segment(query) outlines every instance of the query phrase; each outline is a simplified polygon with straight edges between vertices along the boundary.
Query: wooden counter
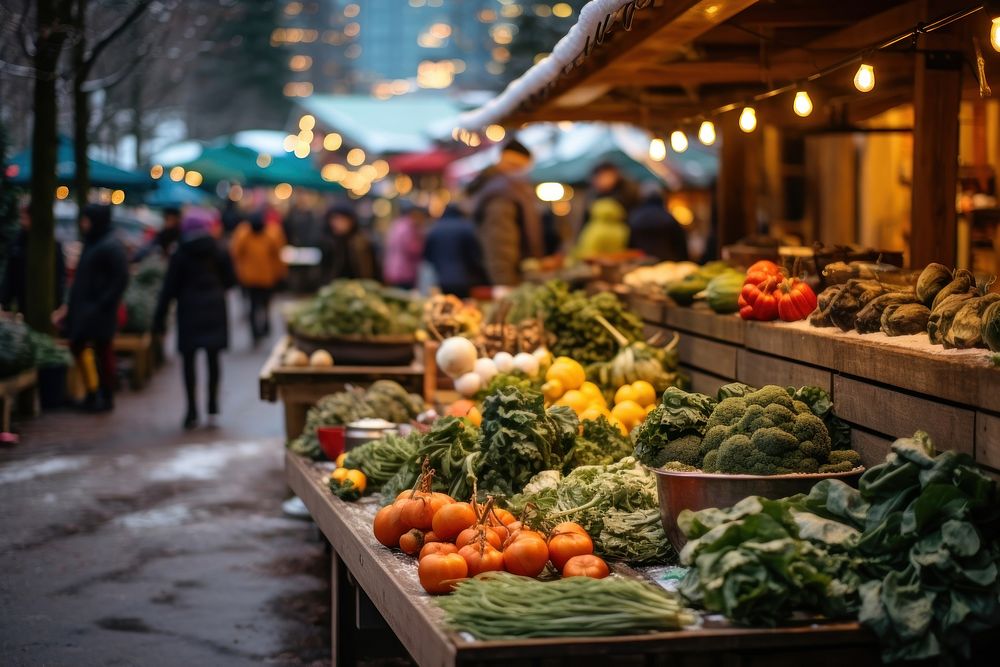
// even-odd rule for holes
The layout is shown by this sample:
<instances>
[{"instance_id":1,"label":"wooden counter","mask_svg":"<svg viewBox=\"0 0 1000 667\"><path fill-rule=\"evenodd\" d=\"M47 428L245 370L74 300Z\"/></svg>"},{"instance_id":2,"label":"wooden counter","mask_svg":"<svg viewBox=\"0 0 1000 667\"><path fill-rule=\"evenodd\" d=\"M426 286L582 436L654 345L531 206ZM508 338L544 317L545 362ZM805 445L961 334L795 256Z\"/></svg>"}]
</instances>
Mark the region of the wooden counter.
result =
<instances>
[{"instance_id":1,"label":"wooden counter","mask_svg":"<svg viewBox=\"0 0 1000 667\"><path fill-rule=\"evenodd\" d=\"M424 393L424 365L418 361L406 366L357 366L338 364L328 367L293 367L281 365L281 360L289 344L287 335L277 342L259 374L259 395L262 400L270 402L282 401L284 408L286 437L291 440L301 433L305 423L306 413L321 397L344 390L349 384L366 386L377 380L384 379L395 381L411 392Z\"/></svg>"},{"instance_id":2,"label":"wooden counter","mask_svg":"<svg viewBox=\"0 0 1000 667\"><path fill-rule=\"evenodd\" d=\"M677 306L668 301L635 294L624 297L638 312L659 317L645 320L649 328L680 333L678 351L682 367L691 377L693 390L711 394L727 382L738 381L753 385L817 385L831 392L838 413L856 428L856 444L866 465L881 462L893 438L908 436L918 427L930 433L937 447L964 450L992 474L1000 474L1000 370L991 365L988 350L946 350L928 343L923 335L892 338L880 333L866 335L797 323L743 321L736 315L717 315L701 303L689 308Z\"/></svg>"},{"instance_id":3,"label":"wooden counter","mask_svg":"<svg viewBox=\"0 0 1000 667\"><path fill-rule=\"evenodd\" d=\"M875 666L880 664L874 638L855 623L816 624L774 629L734 628L718 620L701 629L616 637L533 639L510 641L477 641L446 629L439 609L419 587L414 559L382 547L373 537L370 527L377 507L371 499L351 504L335 498L322 482L323 470L311 461L286 452L286 482L303 501L332 547L333 633L333 665L356 664L355 635L362 622L363 601L369 600L417 664L434 667L463 664L520 664L545 657L555 664L615 664L623 656L647 656L647 664L659 664L657 657L679 667L713 664L735 667L823 665Z\"/></svg>"}]
</instances>

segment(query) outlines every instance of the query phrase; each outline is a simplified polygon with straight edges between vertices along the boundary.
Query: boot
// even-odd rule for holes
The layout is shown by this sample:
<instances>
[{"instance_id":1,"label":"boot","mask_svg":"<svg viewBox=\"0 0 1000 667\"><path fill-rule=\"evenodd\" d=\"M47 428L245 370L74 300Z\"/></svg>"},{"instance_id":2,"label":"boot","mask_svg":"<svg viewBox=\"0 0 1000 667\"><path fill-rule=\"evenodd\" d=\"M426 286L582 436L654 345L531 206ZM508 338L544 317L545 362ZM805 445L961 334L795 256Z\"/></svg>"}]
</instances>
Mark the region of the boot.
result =
<instances>
[{"instance_id":1,"label":"boot","mask_svg":"<svg viewBox=\"0 0 1000 667\"><path fill-rule=\"evenodd\" d=\"M192 430L197 426L198 422L198 415L196 409L189 407L187 413L183 422L183 428L186 430Z\"/></svg>"}]
</instances>

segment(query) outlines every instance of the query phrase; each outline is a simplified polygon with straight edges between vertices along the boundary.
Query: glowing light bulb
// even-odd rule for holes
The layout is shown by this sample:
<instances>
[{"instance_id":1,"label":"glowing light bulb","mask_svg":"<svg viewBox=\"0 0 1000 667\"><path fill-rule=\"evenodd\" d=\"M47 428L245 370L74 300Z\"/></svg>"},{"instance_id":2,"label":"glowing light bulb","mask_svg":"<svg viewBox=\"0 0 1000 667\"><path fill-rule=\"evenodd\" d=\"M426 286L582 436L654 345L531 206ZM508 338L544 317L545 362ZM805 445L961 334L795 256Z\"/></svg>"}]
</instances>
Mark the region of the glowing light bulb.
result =
<instances>
[{"instance_id":1,"label":"glowing light bulb","mask_svg":"<svg viewBox=\"0 0 1000 667\"><path fill-rule=\"evenodd\" d=\"M799 90L795 95L793 102L793 109L796 114L801 117L807 117L813 112L813 104L807 92L803 90Z\"/></svg>"},{"instance_id":2,"label":"glowing light bulb","mask_svg":"<svg viewBox=\"0 0 1000 667\"><path fill-rule=\"evenodd\" d=\"M698 135L699 140L703 145L708 146L712 145L716 140L716 133L714 123L707 120L702 122L699 128Z\"/></svg>"},{"instance_id":3,"label":"glowing light bulb","mask_svg":"<svg viewBox=\"0 0 1000 667\"><path fill-rule=\"evenodd\" d=\"M1000 52L1000 16L992 19L992 22L990 36L990 41L992 46L996 51Z\"/></svg>"},{"instance_id":4,"label":"glowing light bulb","mask_svg":"<svg viewBox=\"0 0 1000 667\"><path fill-rule=\"evenodd\" d=\"M741 112L738 123L741 130L746 133L751 133L756 129L757 123L755 108L747 106Z\"/></svg>"},{"instance_id":5,"label":"glowing light bulb","mask_svg":"<svg viewBox=\"0 0 1000 667\"><path fill-rule=\"evenodd\" d=\"M871 64L862 63L856 73L853 80L856 89L861 92L869 92L875 87L875 73Z\"/></svg>"},{"instance_id":6,"label":"glowing light bulb","mask_svg":"<svg viewBox=\"0 0 1000 667\"><path fill-rule=\"evenodd\" d=\"M682 153L688 149L688 139L684 132L675 129L670 136L670 145L673 150L678 153Z\"/></svg>"},{"instance_id":7,"label":"glowing light bulb","mask_svg":"<svg viewBox=\"0 0 1000 667\"><path fill-rule=\"evenodd\" d=\"M663 161L666 157L666 147L662 138L655 137L650 141L649 148L649 158L658 162Z\"/></svg>"}]
</instances>

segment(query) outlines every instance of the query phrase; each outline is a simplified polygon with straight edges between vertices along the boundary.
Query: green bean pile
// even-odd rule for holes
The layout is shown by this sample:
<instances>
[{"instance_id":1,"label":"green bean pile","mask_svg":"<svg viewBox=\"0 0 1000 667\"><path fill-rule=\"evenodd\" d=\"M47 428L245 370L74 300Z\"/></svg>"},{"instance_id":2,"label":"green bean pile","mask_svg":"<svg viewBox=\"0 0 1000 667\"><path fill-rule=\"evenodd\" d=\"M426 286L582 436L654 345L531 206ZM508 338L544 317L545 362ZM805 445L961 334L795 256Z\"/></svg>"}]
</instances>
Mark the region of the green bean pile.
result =
<instances>
[{"instance_id":1,"label":"green bean pile","mask_svg":"<svg viewBox=\"0 0 1000 667\"><path fill-rule=\"evenodd\" d=\"M398 472L400 468L415 456L417 447L416 443L419 438L419 434L404 437L393 434L387 434L380 439L371 441L358 446L348 452L344 462L345 467L360 469L365 475L369 484L374 488L379 488L387 482Z\"/></svg>"},{"instance_id":2,"label":"green bean pile","mask_svg":"<svg viewBox=\"0 0 1000 667\"><path fill-rule=\"evenodd\" d=\"M453 594L437 599L450 626L457 631L465 631L483 640L540 637L625 635L678 629L695 623L695 614L683 607L678 596L637 580L614 576L603 579L572 577L546 582L502 572L489 572L459 583Z\"/></svg>"}]
</instances>

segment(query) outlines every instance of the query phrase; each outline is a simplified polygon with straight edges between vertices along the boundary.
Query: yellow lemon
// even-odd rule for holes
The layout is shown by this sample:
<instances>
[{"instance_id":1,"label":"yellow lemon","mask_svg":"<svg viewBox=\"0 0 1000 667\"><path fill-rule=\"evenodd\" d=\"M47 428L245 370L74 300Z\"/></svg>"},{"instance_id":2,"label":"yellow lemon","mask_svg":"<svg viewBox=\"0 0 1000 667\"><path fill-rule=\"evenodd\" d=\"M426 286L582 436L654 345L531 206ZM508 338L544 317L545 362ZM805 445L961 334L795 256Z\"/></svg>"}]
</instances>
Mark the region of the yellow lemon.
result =
<instances>
[{"instance_id":1,"label":"yellow lemon","mask_svg":"<svg viewBox=\"0 0 1000 667\"><path fill-rule=\"evenodd\" d=\"M603 416L601 409L592 405L579 414L580 421L592 420L596 420Z\"/></svg>"},{"instance_id":2,"label":"yellow lemon","mask_svg":"<svg viewBox=\"0 0 1000 667\"><path fill-rule=\"evenodd\" d=\"M618 428L622 434L622 435L627 437L629 434L629 430L622 421L612 416L608 419L610 423Z\"/></svg>"},{"instance_id":3,"label":"yellow lemon","mask_svg":"<svg viewBox=\"0 0 1000 667\"><path fill-rule=\"evenodd\" d=\"M657 398L655 388L648 382L643 380L639 380L632 383L631 387L634 391L636 396L634 400L642 406L645 407L656 403Z\"/></svg>"},{"instance_id":4,"label":"yellow lemon","mask_svg":"<svg viewBox=\"0 0 1000 667\"><path fill-rule=\"evenodd\" d=\"M646 414L644 408L634 401L627 400L616 404L612 411L612 416L620 420L626 427L630 431L644 419Z\"/></svg>"},{"instance_id":5,"label":"yellow lemon","mask_svg":"<svg viewBox=\"0 0 1000 667\"><path fill-rule=\"evenodd\" d=\"M341 467L338 467L331 473L330 478L335 481L340 482L347 478L349 469Z\"/></svg>"},{"instance_id":6,"label":"yellow lemon","mask_svg":"<svg viewBox=\"0 0 1000 667\"><path fill-rule=\"evenodd\" d=\"M622 385L616 392L614 398L614 402L616 405L628 401L636 402L637 394L634 388L630 385Z\"/></svg>"},{"instance_id":7,"label":"yellow lemon","mask_svg":"<svg viewBox=\"0 0 1000 667\"><path fill-rule=\"evenodd\" d=\"M579 414L588 408L590 403L586 396L582 394L579 390L569 390L557 401L557 405L565 405L569 407Z\"/></svg>"},{"instance_id":8,"label":"yellow lemon","mask_svg":"<svg viewBox=\"0 0 1000 667\"><path fill-rule=\"evenodd\" d=\"M599 402L602 404L606 404L605 398L599 387L593 382L588 381L583 383L579 389L583 393L593 402Z\"/></svg>"},{"instance_id":9,"label":"yellow lemon","mask_svg":"<svg viewBox=\"0 0 1000 667\"><path fill-rule=\"evenodd\" d=\"M554 363L547 371L545 377L549 381L556 380L560 382L565 390L574 390L579 389L584 383L586 378L584 368L577 362L567 358L560 358L565 360Z\"/></svg>"},{"instance_id":10,"label":"yellow lemon","mask_svg":"<svg viewBox=\"0 0 1000 667\"><path fill-rule=\"evenodd\" d=\"M481 426L482 420L482 416L478 408L474 406L469 411L466 416L466 419L475 426Z\"/></svg>"},{"instance_id":11,"label":"yellow lemon","mask_svg":"<svg viewBox=\"0 0 1000 667\"><path fill-rule=\"evenodd\" d=\"M550 402L558 400L564 393L565 389L561 381L557 379L549 379L542 385L541 390L546 399L550 401Z\"/></svg>"}]
</instances>

